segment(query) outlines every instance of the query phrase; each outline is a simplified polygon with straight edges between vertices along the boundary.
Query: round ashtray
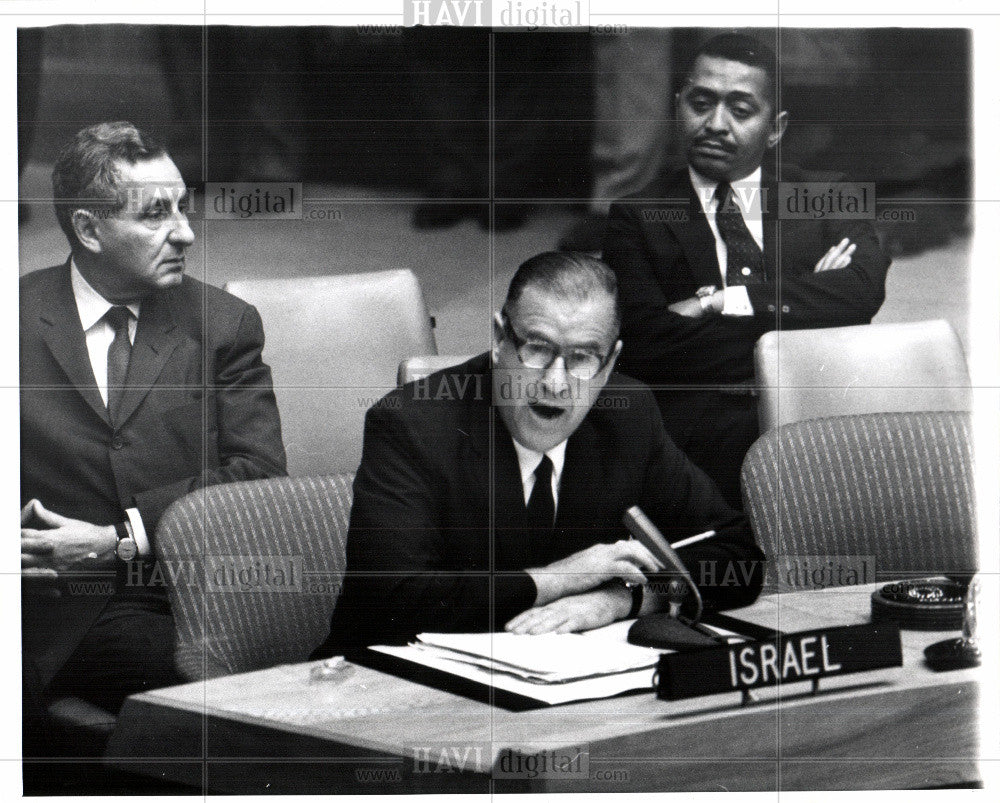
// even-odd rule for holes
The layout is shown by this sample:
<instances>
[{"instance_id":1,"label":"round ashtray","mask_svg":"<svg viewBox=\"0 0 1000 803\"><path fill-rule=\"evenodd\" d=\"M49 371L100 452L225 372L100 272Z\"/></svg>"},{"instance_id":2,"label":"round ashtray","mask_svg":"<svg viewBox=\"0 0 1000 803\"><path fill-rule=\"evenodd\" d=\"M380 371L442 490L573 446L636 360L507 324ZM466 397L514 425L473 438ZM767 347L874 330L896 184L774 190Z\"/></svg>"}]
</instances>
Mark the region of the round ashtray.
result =
<instances>
[{"instance_id":1,"label":"round ashtray","mask_svg":"<svg viewBox=\"0 0 1000 803\"><path fill-rule=\"evenodd\" d=\"M916 580L888 584L873 593L871 599L872 618L876 621L891 621L906 629L934 631L939 630L958 630L962 627L965 587L955 582L947 580Z\"/></svg>"},{"instance_id":2,"label":"round ashtray","mask_svg":"<svg viewBox=\"0 0 1000 803\"><path fill-rule=\"evenodd\" d=\"M982 654L976 641L963 638L954 638L938 642L927 647L924 651L925 659L929 666L936 671L944 671L981 666Z\"/></svg>"}]
</instances>

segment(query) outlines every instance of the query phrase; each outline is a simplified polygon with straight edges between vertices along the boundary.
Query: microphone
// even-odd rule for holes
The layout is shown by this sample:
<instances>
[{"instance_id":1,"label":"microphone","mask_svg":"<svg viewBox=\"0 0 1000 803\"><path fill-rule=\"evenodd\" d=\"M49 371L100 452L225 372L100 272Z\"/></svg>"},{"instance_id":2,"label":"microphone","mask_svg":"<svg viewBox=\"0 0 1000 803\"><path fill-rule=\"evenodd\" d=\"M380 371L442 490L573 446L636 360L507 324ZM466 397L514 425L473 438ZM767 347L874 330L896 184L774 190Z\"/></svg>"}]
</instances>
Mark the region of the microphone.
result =
<instances>
[{"instance_id":1,"label":"microphone","mask_svg":"<svg viewBox=\"0 0 1000 803\"><path fill-rule=\"evenodd\" d=\"M626 510L622 521L633 537L645 546L655 556L669 568L669 574L677 576L686 583L692 594L696 603L696 611L691 624L698 623L703 611L703 601L695 582L675 551L656 526L637 505ZM675 618L679 612L681 603L685 595L684 586L676 580L671 580L669 593L670 615Z\"/></svg>"}]
</instances>

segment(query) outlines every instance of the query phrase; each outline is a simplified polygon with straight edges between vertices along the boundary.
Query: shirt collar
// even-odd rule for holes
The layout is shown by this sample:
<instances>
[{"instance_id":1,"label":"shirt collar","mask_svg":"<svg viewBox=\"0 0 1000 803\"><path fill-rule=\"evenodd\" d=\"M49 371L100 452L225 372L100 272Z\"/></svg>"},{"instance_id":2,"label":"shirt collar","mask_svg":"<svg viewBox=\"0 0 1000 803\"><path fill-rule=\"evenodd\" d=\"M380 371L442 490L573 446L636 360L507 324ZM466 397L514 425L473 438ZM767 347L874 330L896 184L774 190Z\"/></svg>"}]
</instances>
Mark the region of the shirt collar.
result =
<instances>
[{"instance_id":1,"label":"shirt collar","mask_svg":"<svg viewBox=\"0 0 1000 803\"><path fill-rule=\"evenodd\" d=\"M107 312L113 305L97 292L84 277L75 264L75 260L71 259L70 264L72 290L76 303L82 326L85 332L91 328L104 317ZM126 306L138 320L140 307L139 303L132 302Z\"/></svg>"},{"instance_id":2,"label":"shirt collar","mask_svg":"<svg viewBox=\"0 0 1000 803\"><path fill-rule=\"evenodd\" d=\"M714 211L714 197L716 189L720 182L709 179L701 175L689 165L688 169L691 182L697 196L702 206L702 210L707 213ZM731 186L738 187L761 187L762 169L759 165L756 170L744 178L730 182ZM759 194L753 197L759 197Z\"/></svg>"},{"instance_id":3,"label":"shirt collar","mask_svg":"<svg viewBox=\"0 0 1000 803\"><path fill-rule=\"evenodd\" d=\"M512 438L513 443L518 459L521 477L522 485L534 474L543 457L543 453L528 449ZM553 476L558 487L564 464L567 441L565 440L545 453L553 463Z\"/></svg>"}]
</instances>

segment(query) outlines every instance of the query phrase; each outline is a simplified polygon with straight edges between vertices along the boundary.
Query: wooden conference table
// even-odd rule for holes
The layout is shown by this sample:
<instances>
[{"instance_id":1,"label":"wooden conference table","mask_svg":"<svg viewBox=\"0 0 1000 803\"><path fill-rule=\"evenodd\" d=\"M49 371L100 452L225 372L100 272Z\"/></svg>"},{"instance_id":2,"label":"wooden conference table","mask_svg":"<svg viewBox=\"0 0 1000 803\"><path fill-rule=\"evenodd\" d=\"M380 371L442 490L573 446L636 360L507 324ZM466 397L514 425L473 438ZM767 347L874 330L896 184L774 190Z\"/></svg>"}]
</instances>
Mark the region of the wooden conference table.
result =
<instances>
[{"instance_id":1,"label":"wooden conference table","mask_svg":"<svg viewBox=\"0 0 1000 803\"><path fill-rule=\"evenodd\" d=\"M138 694L126 701L105 759L120 769L189 784L204 792L242 793L591 792L823 790L930 787L978 781L978 669L933 673L922 660L925 645L957 634L903 631L903 667L822 680L820 694L811 695L809 682L758 691L759 701L743 708L737 693L679 701L661 701L651 692L517 712L352 664L332 679L310 679L311 663L283 666ZM868 621L872 585L770 595L732 616L786 632Z\"/></svg>"}]
</instances>

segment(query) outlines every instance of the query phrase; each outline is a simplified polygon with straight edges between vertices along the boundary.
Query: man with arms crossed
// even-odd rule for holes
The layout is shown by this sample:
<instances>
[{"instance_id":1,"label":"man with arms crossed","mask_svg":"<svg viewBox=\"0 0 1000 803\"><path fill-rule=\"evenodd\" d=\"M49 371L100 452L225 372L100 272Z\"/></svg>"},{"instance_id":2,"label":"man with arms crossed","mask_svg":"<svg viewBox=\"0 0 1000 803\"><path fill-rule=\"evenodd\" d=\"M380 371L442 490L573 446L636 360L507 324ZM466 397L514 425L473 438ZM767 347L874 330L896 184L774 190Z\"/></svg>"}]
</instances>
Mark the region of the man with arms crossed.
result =
<instances>
[{"instance_id":1,"label":"man with arms crossed","mask_svg":"<svg viewBox=\"0 0 1000 803\"><path fill-rule=\"evenodd\" d=\"M758 338L768 330L842 326L869 323L883 301L888 262L868 220L780 219L778 182L789 188L808 181L829 181L829 176L808 175L790 165L777 165L774 149L785 131L788 115L777 104L775 55L767 47L748 36L724 33L702 46L677 101L680 136L688 165L650 184L638 193L612 205L602 256L618 276L623 312L621 370L651 385L671 438L716 482L729 504L740 507L739 473L745 453L758 434L756 400L753 390L753 349Z\"/></svg>"},{"instance_id":2,"label":"man with arms crossed","mask_svg":"<svg viewBox=\"0 0 1000 803\"><path fill-rule=\"evenodd\" d=\"M173 625L162 583L145 583L153 558L152 542L158 521L171 502L198 487L285 474L285 457L270 371L262 360L263 330L257 310L232 296L185 275L185 252L195 239L187 214L188 195L180 174L165 150L129 123L115 122L85 128L63 149L52 175L57 219L71 246L67 263L23 276L20 285L21 462L25 751L53 748L34 741L45 727L44 707L53 697L76 696L116 712L127 694L179 680L173 670ZM99 584L77 583L78 593L64 582L89 577L115 578L101 594Z\"/></svg>"},{"instance_id":3,"label":"man with arms crossed","mask_svg":"<svg viewBox=\"0 0 1000 803\"><path fill-rule=\"evenodd\" d=\"M728 563L742 562L741 582L701 588L707 607L730 607L750 603L760 591L762 558L743 516L726 505L711 482L669 441L649 390L633 380L612 373L619 352L616 278L602 262L584 254L546 253L526 261L513 278L503 310L495 316L493 351L395 390L369 410L348 539L346 583L334 613L330 638L317 655L349 651L366 644L404 641L421 631L567 632L593 628L663 607L666 595L642 592L642 585L664 568L643 545L628 539L621 517L628 508L638 504L671 542L713 528L718 535L678 551L695 578L723 576Z\"/></svg>"}]
</instances>

